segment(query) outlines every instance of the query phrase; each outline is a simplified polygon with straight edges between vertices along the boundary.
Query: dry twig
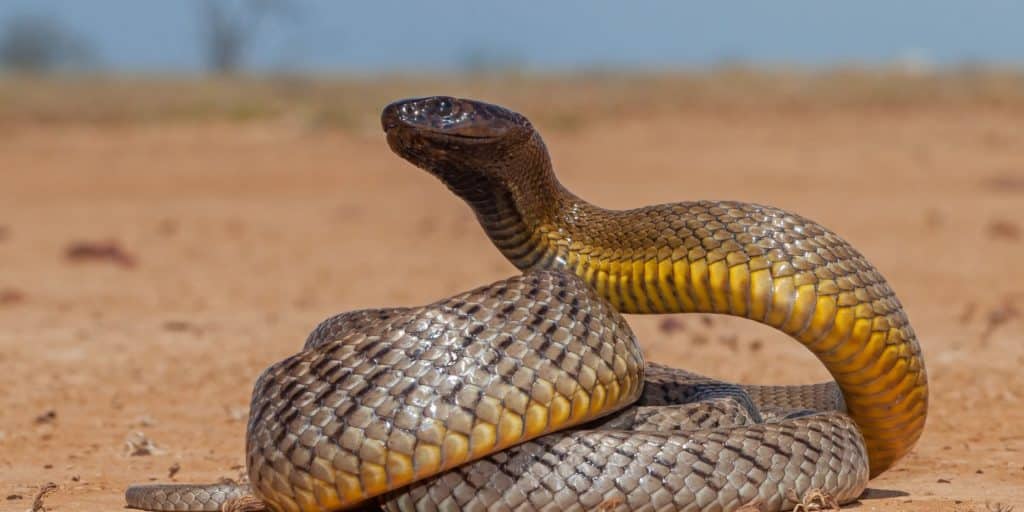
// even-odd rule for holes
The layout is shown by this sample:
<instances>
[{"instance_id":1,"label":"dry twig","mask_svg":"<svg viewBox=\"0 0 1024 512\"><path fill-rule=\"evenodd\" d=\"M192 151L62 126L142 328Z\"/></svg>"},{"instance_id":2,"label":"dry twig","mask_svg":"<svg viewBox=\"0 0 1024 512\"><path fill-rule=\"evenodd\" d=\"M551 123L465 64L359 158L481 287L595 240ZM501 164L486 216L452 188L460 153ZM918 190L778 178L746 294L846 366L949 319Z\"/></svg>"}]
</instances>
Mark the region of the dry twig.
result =
<instances>
[{"instance_id":1,"label":"dry twig","mask_svg":"<svg viewBox=\"0 0 1024 512\"><path fill-rule=\"evenodd\" d=\"M136 258L128 253L116 243L112 241L105 242L76 242L69 245L65 250L65 255L66 259L76 262L95 261L108 261L125 268L131 268L136 266L137 262Z\"/></svg>"},{"instance_id":2,"label":"dry twig","mask_svg":"<svg viewBox=\"0 0 1024 512\"><path fill-rule=\"evenodd\" d=\"M58 488L57 484L49 481L40 488L34 498L32 508L32 512L43 512L47 510L44 505L44 498L48 495L56 491Z\"/></svg>"},{"instance_id":3,"label":"dry twig","mask_svg":"<svg viewBox=\"0 0 1024 512\"><path fill-rule=\"evenodd\" d=\"M264 502L255 496L249 495L245 495L239 497L233 498L224 503L221 510L224 512L260 512L268 510Z\"/></svg>"}]
</instances>

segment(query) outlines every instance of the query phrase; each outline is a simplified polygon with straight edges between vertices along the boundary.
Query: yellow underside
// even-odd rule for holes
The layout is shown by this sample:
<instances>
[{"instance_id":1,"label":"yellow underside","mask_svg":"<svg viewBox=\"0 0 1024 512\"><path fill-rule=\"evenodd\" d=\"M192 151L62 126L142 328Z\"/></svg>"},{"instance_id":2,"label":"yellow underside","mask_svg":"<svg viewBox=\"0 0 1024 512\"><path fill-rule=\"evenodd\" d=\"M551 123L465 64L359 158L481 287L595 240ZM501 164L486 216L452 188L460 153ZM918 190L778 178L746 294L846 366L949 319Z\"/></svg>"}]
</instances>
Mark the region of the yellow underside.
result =
<instances>
[{"instance_id":1,"label":"yellow underside","mask_svg":"<svg viewBox=\"0 0 1024 512\"><path fill-rule=\"evenodd\" d=\"M778 328L801 342L819 358L837 382L845 398L848 410L865 438L872 478L886 470L911 449L923 431L927 410L928 391L924 366L914 340L895 309L877 314L865 288L843 289L836 281L794 271L792 267L770 263L764 258L704 257L677 261L592 259L571 251L563 261L623 313L705 312L741 316ZM324 472L333 475L333 484L300 471L292 471L290 482L261 487L260 494L280 510L295 511L341 510L408 484L540 436L580 424L627 404L639 392L640 380L628 379L608 385L597 385L588 393L578 388L569 397L555 393L549 403L530 402L522 416L496 404L498 422L488 423L477 418L469 435L449 430L439 423L433 425L438 445L420 445L411 456L381 447L386 456L383 464L361 460L357 474L324 467Z\"/></svg>"},{"instance_id":2,"label":"yellow underside","mask_svg":"<svg viewBox=\"0 0 1024 512\"><path fill-rule=\"evenodd\" d=\"M424 422L420 429L433 429L432 436L442 441L437 445L420 443L412 456L380 447L385 456L385 464L378 464L364 460L359 461L359 473L351 473L331 467L315 472L319 477L291 468L288 484L282 482L281 489L271 485L261 487L259 495L278 510L292 512L321 512L325 510L346 510L374 497L552 432L568 429L622 408L635 400L642 389L642 377L630 375L606 383L596 382L588 393L578 384L569 397L553 391L549 403L540 403L532 399L521 415L503 406L493 397L498 423L489 423L477 417L469 435L449 429L439 422ZM326 479L333 479L333 485Z\"/></svg>"},{"instance_id":3,"label":"yellow underside","mask_svg":"<svg viewBox=\"0 0 1024 512\"><path fill-rule=\"evenodd\" d=\"M658 313L691 312L719 313L745 317L777 328L799 340L817 356L836 380L846 399L849 413L858 425L866 441L872 478L884 471L910 450L922 433L926 415L928 390L923 362L901 330L890 325L889 315L876 314L869 303L862 300L863 290L841 290L835 281L772 266L763 258L753 258L730 262L728 256L709 263L709 258L676 261L592 259L570 251L566 259L567 266L590 283L620 311L627 313Z\"/></svg>"}]
</instances>

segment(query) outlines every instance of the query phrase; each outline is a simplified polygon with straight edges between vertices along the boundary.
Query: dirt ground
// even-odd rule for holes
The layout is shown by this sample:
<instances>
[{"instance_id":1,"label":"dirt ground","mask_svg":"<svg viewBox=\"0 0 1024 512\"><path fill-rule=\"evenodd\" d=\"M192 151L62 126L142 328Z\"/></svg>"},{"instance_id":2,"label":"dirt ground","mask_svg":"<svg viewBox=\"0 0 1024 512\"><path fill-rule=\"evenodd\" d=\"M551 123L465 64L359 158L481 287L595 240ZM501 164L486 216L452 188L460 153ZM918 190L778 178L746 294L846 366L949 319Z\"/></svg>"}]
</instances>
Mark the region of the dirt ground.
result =
<instances>
[{"instance_id":1,"label":"dirt ground","mask_svg":"<svg viewBox=\"0 0 1024 512\"><path fill-rule=\"evenodd\" d=\"M156 481L202 482L237 476L242 469L245 421L252 382L263 368L297 350L312 326L330 314L355 308L421 304L515 273L485 238L467 207L431 178L393 155L372 121L342 128L316 128L287 116L253 121L110 123L7 123L0 126L0 470L0 510L26 511L42 484L56 483L44 506L55 511L120 510L127 484ZM902 299L924 348L932 388L927 431L911 455L877 479L854 509L869 511L972 511L1024 509L1024 265L1024 137L1021 110L924 103L896 109L850 106L806 109L788 108L641 110L584 122L539 121L563 184L594 203L617 208L701 198L745 200L782 207L815 219L849 239L879 267ZM718 316L629 317L649 359L747 383L807 383L828 377L817 361L786 336L752 323ZM439 91L395 87L397 97ZM504 101L529 116L544 118L523 105ZM139 447L139 433L154 444Z\"/></svg>"}]
</instances>

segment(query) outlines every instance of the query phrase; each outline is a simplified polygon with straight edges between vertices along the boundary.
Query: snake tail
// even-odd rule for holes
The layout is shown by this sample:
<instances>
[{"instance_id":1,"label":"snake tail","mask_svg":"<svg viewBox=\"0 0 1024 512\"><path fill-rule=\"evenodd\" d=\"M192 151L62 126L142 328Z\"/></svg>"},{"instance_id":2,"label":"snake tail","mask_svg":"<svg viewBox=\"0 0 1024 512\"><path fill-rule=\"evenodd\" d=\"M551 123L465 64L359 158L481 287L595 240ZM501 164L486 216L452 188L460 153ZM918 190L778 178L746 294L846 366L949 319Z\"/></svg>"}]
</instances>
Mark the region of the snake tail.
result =
<instances>
[{"instance_id":1,"label":"snake tail","mask_svg":"<svg viewBox=\"0 0 1024 512\"><path fill-rule=\"evenodd\" d=\"M129 507L145 510L162 512L167 511L188 511L195 512L208 511L213 512L222 510L226 504L239 499L252 496L252 492L249 486L245 484L225 483L199 485L195 484L154 484L129 486L125 494L126 502Z\"/></svg>"}]
</instances>

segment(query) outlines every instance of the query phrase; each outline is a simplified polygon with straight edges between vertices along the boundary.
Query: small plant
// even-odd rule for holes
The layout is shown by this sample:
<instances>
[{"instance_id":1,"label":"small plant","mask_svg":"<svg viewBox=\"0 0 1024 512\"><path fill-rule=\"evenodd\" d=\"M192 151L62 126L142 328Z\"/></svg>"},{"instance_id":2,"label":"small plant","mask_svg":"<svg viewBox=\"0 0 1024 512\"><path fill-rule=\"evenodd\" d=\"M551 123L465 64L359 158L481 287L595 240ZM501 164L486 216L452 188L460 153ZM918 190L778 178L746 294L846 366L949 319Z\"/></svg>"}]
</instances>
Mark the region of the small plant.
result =
<instances>
[{"instance_id":1,"label":"small plant","mask_svg":"<svg viewBox=\"0 0 1024 512\"><path fill-rule=\"evenodd\" d=\"M787 498L797 504L793 507L793 512L806 512L829 511L840 510L840 506L835 498L824 490L818 488L814 488L809 490L800 498L793 489L787 490Z\"/></svg>"}]
</instances>

